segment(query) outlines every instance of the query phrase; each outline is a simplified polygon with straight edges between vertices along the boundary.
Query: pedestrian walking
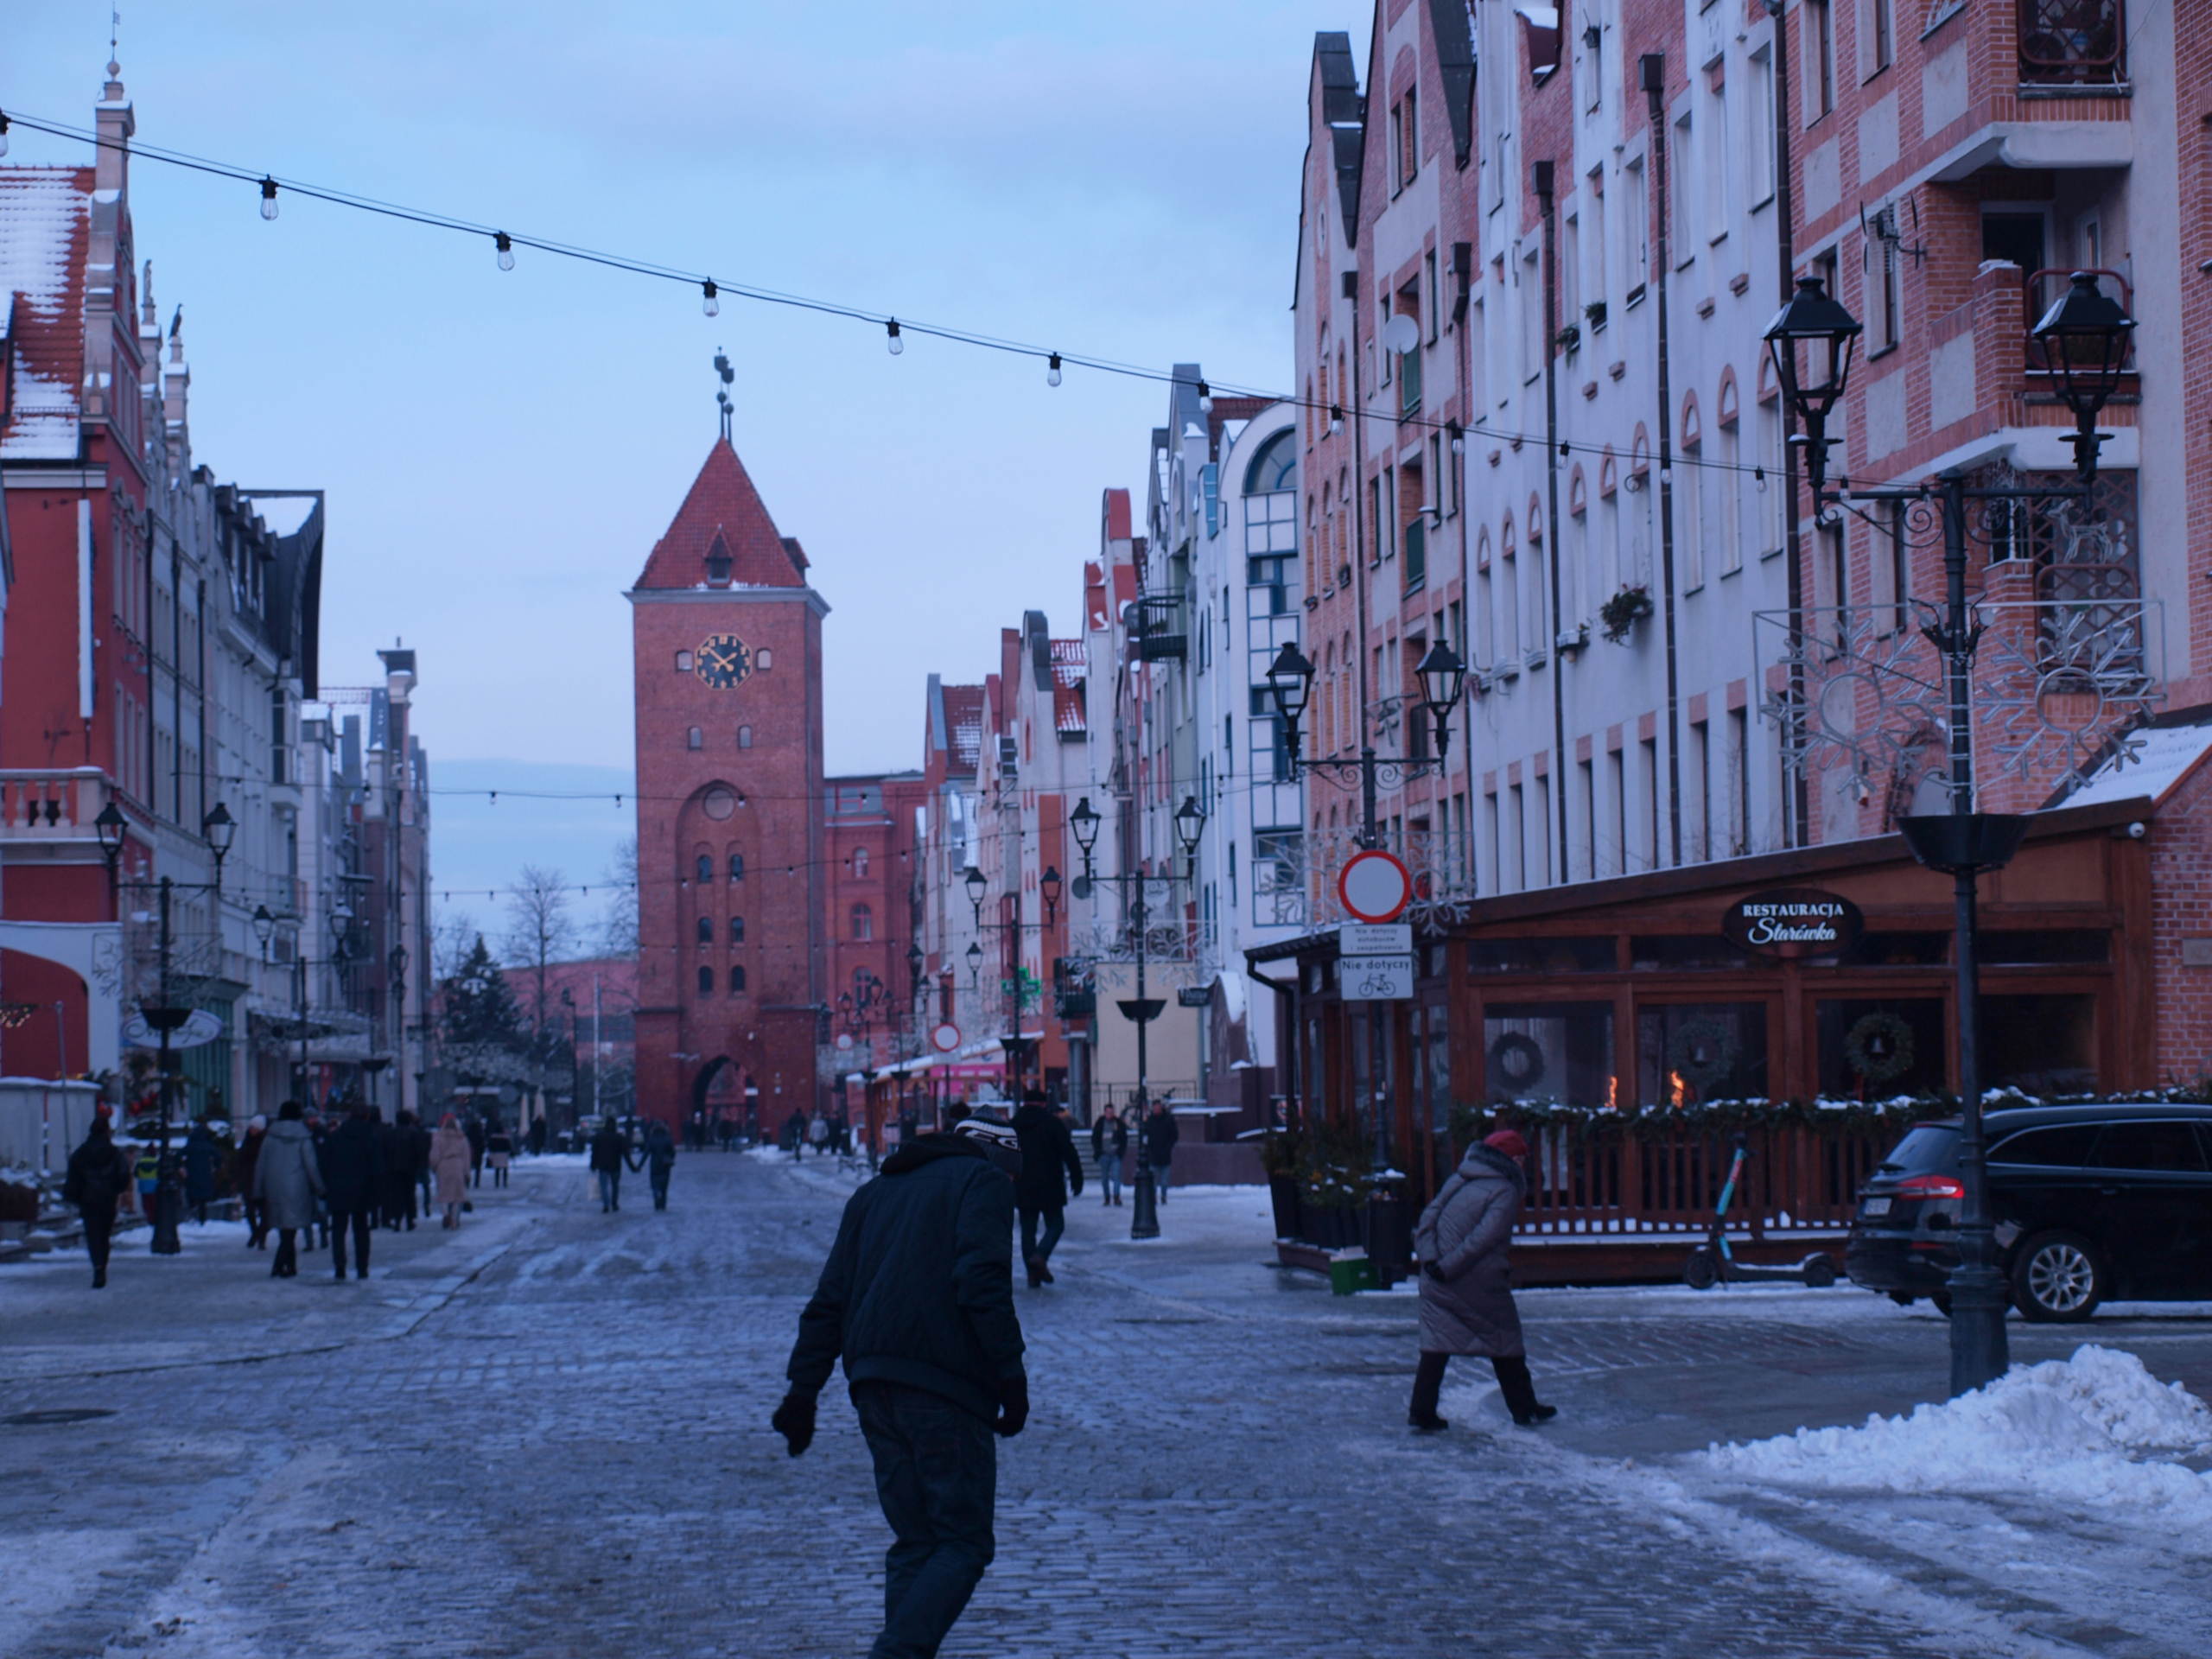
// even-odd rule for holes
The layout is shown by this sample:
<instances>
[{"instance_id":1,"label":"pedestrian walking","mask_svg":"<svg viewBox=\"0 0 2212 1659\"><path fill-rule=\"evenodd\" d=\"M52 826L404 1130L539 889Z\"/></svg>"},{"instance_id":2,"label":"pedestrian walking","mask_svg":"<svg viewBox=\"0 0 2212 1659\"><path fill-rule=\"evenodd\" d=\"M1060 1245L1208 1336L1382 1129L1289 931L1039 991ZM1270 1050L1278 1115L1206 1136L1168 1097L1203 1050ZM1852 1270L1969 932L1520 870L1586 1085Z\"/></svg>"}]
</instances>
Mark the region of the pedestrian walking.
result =
<instances>
[{"instance_id":1,"label":"pedestrian walking","mask_svg":"<svg viewBox=\"0 0 2212 1659\"><path fill-rule=\"evenodd\" d=\"M604 1120L590 1142L590 1166L597 1175L603 1214L620 1211L620 1179L626 1168L634 1171L640 1166L632 1160L628 1140L612 1117Z\"/></svg>"},{"instance_id":2,"label":"pedestrian walking","mask_svg":"<svg viewBox=\"0 0 2212 1659\"><path fill-rule=\"evenodd\" d=\"M330 1231L335 1278L341 1281L346 1277L348 1231L352 1234L358 1278L368 1279L371 1241L379 1212L384 1166L384 1141L371 1107L357 1100L349 1105L345 1119L324 1141L321 1153L325 1200L330 1213Z\"/></svg>"},{"instance_id":3,"label":"pedestrian walking","mask_svg":"<svg viewBox=\"0 0 2212 1659\"><path fill-rule=\"evenodd\" d=\"M319 1187L314 1196L313 1214L308 1230L310 1247L320 1250L329 1247L327 1205ZM310 1105L304 1109L303 1117L318 1164L321 1147L327 1140L332 1126L325 1118L323 1109ZM334 1106L334 1099L326 1100L325 1108Z\"/></svg>"},{"instance_id":4,"label":"pedestrian walking","mask_svg":"<svg viewBox=\"0 0 2212 1659\"><path fill-rule=\"evenodd\" d=\"M548 1120L542 1116L532 1120L529 1127L526 1138L529 1152L533 1157L543 1156L545 1151L549 1128Z\"/></svg>"},{"instance_id":5,"label":"pedestrian walking","mask_svg":"<svg viewBox=\"0 0 2212 1659\"><path fill-rule=\"evenodd\" d=\"M848 1203L819 1282L804 1313L787 1370L790 1389L771 1421L794 1458L806 1451L815 1431L817 1397L840 1358L873 1461L879 1501L895 1538L886 1556L885 1623L871 1659L924 1659L935 1655L995 1555L995 1446L994 1437L1020 1433L1030 1412L1021 1332L1011 1294L1011 1236L1020 1140L1007 1126L974 1119L950 1133L923 1135L896 1151Z\"/></svg>"},{"instance_id":6,"label":"pedestrian walking","mask_svg":"<svg viewBox=\"0 0 2212 1659\"><path fill-rule=\"evenodd\" d=\"M161 1156L158 1143L141 1143L134 1162L134 1181L140 1215L151 1224L156 1219L156 1198L161 1177Z\"/></svg>"},{"instance_id":7,"label":"pedestrian walking","mask_svg":"<svg viewBox=\"0 0 2212 1659\"><path fill-rule=\"evenodd\" d=\"M463 1128L470 1150L471 1185L480 1188L488 1138L487 1128L484 1117L472 1110L466 1119Z\"/></svg>"},{"instance_id":8,"label":"pedestrian walking","mask_svg":"<svg viewBox=\"0 0 2212 1659\"><path fill-rule=\"evenodd\" d=\"M423 1219L427 1222L435 1206L435 1179L431 1160L434 1135L419 1116L410 1123L410 1131L413 1152L415 1184L419 1189Z\"/></svg>"},{"instance_id":9,"label":"pedestrian walking","mask_svg":"<svg viewBox=\"0 0 2212 1659\"><path fill-rule=\"evenodd\" d=\"M676 1141L664 1122L657 1119L649 1125L644 1154L656 1211L667 1210L669 1184L677 1154Z\"/></svg>"},{"instance_id":10,"label":"pedestrian walking","mask_svg":"<svg viewBox=\"0 0 2212 1659\"><path fill-rule=\"evenodd\" d=\"M93 1272L92 1288L105 1287L112 1233L119 1201L133 1182L132 1160L112 1141L111 1109L104 1103L97 1108L86 1137L68 1160L62 1190L62 1199L78 1209Z\"/></svg>"},{"instance_id":11,"label":"pedestrian walking","mask_svg":"<svg viewBox=\"0 0 2212 1659\"><path fill-rule=\"evenodd\" d=\"M297 1234L312 1224L323 1183L313 1140L298 1101L288 1100L281 1104L277 1122L270 1128L257 1160L254 1178L256 1197L264 1203L265 1225L276 1230L279 1242L272 1263L271 1277L297 1276Z\"/></svg>"},{"instance_id":12,"label":"pedestrian walking","mask_svg":"<svg viewBox=\"0 0 2212 1659\"><path fill-rule=\"evenodd\" d=\"M494 1188L506 1188L509 1185L509 1170L513 1160L514 1141L501 1122L494 1120L486 1138L486 1161L492 1172Z\"/></svg>"},{"instance_id":13,"label":"pedestrian walking","mask_svg":"<svg viewBox=\"0 0 2212 1659\"><path fill-rule=\"evenodd\" d=\"M1048 1259L1064 1232L1064 1212L1070 1192L1079 1197L1084 1182L1082 1166L1068 1125L1049 1107L1042 1091L1028 1090L1012 1120L1023 1160L1015 1193L1025 1267L1032 1289L1054 1282Z\"/></svg>"},{"instance_id":14,"label":"pedestrian walking","mask_svg":"<svg viewBox=\"0 0 2212 1659\"><path fill-rule=\"evenodd\" d=\"M231 1154L227 1173L230 1185L240 1196L245 1220L249 1225L248 1249L265 1249L269 1228L265 1205L255 1192L255 1176L259 1154L267 1137L268 1122L265 1116L257 1114L249 1119L245 1137Z\"/></svg>"},{"instance_id":15,"label":"pedestrian walking","mask_svg":"<svg viewBox=\"0 0 2212 1659\"><path fill-rule=\"evenodd\" d=\"M430 1145L430 1165L435 1185L435 1199L443 1210L442 1227L447 1230L458 1229L470 1166L470 1147L457 1116L449 1111L445 1114Z\"/></svg>"},{"instance_id":16,"label":"pedestrian walking","mask_svg":"<svg viewBox=\"0 0 2212 1659\"><path fill-rule=\"evenodd\" d=\"M1111 1105L1106 1106L1093 1124L1091 1133L1095 1160L1099 1170L1103 1205L1116 1206L1122 1204L1122 1169L1128 1145L1128 1128Z\"/></svg>"},{"instance_id":17,"label":"pedestrian walking","mask_svg":"<svg viewBox=\"0 0 2212 1659\"><path fill-rule=\"evenodd\" d=\"M207 1207L216 1198L218 1180L223 1160L222 1146L205 1120L194 1123L183 1148L185 1203L197 1222L204 1226L207 1220Z\"/></svg>"},{"instance_id":18,"label":"pedestrian walking","mask_svg":"<svg viewBox=\"0 0 2212 1659\"><path fill-rule=\"evenodd\" d=\"M1164 1204L1169 1186L1173 1151L1180 1135L1173 1114L1167 1109L1164 1102L1154 1101L1141 1123L1141 1160L1154 1171L1156 1200Z\"/></svg>"},{"instance_id":19,"label":"pedestrian walking","mask_svg":"<svg viewBox=\"0 0 2212 1659\"><path fill-rule=\"evenodd\" d=\"M1526 1195L1528 1145L1518 1131L1501 1129L1473 1147L1419 1218L1413 1238L1420 1262L1421 1352L1408 1421L1415 1428L1435 1433L1449 1427L1437 1409L1440 1388L1451 1355L1488 1357L1513 1421L1525 1427L1554 1417L1557 1408L1537 1402L1526 1358L1522 1332L1511 1294L1509 1255L1512 1227Z\"/></svg>"},{"instance_id":20,"label":"pedestrian walking","mask_svg":"<svg viewBox=\"0 0 2212 1659\"><path fill-rule=\"evenodd\" d=\"M383 1224L391 1230L413 1230L416 1224L416 1171L415 1116L403 1109L396 1113L392 1124L382 1129L379 1137L379 1195Z\"/></svg>"},{"instance_id":21,"label":"pedestrian walking","mask_svg":"<svg viewBox=\"0 0 2212 1659\"><path fill-rule=\"evenodd\" d=\"M807 1141L818 1156L828 1152L830 1138L830 1128L827 1119L817 1115L810 1120L806 1131Z\"/></svg>"}]
</instances>

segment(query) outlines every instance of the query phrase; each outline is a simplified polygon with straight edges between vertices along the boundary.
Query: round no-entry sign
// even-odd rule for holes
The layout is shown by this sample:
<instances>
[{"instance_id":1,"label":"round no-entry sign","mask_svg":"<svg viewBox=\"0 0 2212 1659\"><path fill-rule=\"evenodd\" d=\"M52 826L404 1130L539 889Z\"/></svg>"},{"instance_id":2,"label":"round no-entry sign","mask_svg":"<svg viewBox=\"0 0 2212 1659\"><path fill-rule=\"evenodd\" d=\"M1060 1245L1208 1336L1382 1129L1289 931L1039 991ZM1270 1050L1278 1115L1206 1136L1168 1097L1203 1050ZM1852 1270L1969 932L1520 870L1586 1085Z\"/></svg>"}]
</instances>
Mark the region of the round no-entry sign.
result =
<instances>
[{"instance_id":1,"label":"round no-entry sign","mask_svg":"<svg viewBox=\"0 0 2212 1659\"><path fill-rule=\"evenodd\" d=\"M1413 893L1409 872L1396 856L1382 850L1365 850L1353 855L1342 868L1338 884L1339 898L1344 911L1360 923L1384 924L1395 921L1406 907Z\"/></svg>"},{"instance_id":2,"label":"round no-entry sign","mask_svg":"<svg viewBox=\"0 0 2212 1659\"><path fill-rule=\"evenodd\" d=\"M946 1021L935 1027L931 1033L932 1046L940 1052L951 1053L961 1046L962 1035L957 1027Z\"/></svg>"}]
</instances>

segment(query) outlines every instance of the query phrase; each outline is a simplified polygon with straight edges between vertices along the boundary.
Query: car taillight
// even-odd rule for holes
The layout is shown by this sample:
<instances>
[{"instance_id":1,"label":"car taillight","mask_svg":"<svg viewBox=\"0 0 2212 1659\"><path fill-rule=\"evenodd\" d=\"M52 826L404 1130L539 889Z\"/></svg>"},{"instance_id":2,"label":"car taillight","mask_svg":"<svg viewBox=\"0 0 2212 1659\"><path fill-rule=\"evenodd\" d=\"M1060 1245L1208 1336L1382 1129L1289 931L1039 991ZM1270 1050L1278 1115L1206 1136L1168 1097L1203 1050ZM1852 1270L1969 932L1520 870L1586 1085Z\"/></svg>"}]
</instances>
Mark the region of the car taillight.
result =
<instances>
[{"instance_id":1,"label":"car taillight","mask_svg":"<svg viewBox=\"0 0 2212 1659\"><path fill-rule=\"evenodd\" d=\"M1922 1199L1935 1198L1961 1198L1964 1192L1963 1184L1955 1178L1945 1175L1923 1175L1906 1179L1899 1183L1897 1191L1899 1197Z\"/></svg>"}]
</instances>

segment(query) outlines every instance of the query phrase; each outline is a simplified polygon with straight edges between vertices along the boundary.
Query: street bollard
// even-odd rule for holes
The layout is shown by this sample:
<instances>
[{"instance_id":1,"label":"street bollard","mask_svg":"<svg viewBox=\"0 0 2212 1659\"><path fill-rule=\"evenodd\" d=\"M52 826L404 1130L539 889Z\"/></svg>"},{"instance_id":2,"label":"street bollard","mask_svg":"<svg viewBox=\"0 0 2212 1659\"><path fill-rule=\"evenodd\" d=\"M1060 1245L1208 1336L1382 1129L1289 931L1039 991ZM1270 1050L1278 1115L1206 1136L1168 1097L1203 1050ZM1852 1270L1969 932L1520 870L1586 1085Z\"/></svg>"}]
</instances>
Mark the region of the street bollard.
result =
<instances>
[{"instance_id":1,"label":"street bollard","mask_svg":"<svg viewBox=\"0 0 2212 1659\"><path fill-rule=\"evenodd\" d=\"M1134 1239L1148 1239L1159 1236L1160 1232L1156 1210L1156 1188L1154 1173L1148 1163L1141 1161L1135 1176L1135 1204L1130 1236Z\"/></svg>"}]
</instances>

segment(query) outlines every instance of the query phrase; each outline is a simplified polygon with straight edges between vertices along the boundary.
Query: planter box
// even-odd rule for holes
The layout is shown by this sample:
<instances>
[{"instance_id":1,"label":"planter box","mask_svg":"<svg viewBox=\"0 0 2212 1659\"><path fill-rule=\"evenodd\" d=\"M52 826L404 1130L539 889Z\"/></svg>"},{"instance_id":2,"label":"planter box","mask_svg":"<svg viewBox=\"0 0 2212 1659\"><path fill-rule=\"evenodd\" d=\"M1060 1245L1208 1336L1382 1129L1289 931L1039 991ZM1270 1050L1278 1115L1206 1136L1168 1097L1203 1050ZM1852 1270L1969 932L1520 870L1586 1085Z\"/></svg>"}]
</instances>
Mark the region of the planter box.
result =
<instances>
[{"instance_id":1,"label":"planter box","mask_svg":"<svg viewBox=\"0 0 2212 1659\"><path fill-rule=\"evenodd\" d=\"M1284 1173L1269 1177L1269 1185L1275 1236L1280 1240L1294 1240L1302 1237L1302 1206L1297 1181L1294 1174Z\"/></svg>"}]
</instances>

